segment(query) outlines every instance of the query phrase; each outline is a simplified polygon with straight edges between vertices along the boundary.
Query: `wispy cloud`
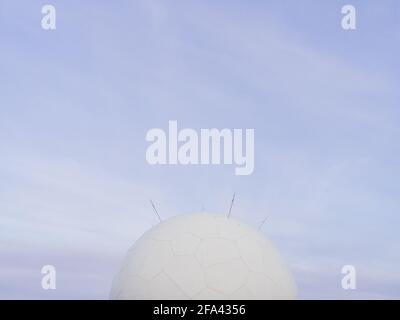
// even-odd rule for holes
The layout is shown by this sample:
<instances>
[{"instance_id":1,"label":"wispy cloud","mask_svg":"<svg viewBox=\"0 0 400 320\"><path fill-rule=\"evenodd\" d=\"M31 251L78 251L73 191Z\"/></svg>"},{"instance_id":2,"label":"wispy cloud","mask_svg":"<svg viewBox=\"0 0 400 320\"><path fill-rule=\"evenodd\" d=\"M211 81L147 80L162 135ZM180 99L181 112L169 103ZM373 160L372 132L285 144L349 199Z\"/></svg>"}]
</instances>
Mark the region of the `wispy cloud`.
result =
<instances>
[{"instance_id":1,"label":"wispy cloud","mask_svg":"<svg viewBox=\"0 0 400 320\"><path fill-rule=\"evenodd\" d=\"M3 1L1 5L0 116L0 255L0 297L106 298L111 278L129 245L157 220L148 203L148 198L154 198L164 217L205 208L211 211L226 212L233 190L238 194L233 214L256 227L268 215L263 231L273 239L294 270L302 298L366 298L399 296L399 258L395 256L400 243L396 228L399 222L397 179L400 173L398 139L398 64L387 52L400 52L391 28L380 25L359 30L351 35L343 33L338 22L340 6L335 3L323 4L274 1L256 4L207 2L170 4L160 1L126 1L117 6L106 2L55 3L59 14L57 31L49 34L38 28L39 2ZM168 120L178 120L178 126L197 128L222 127L252 128L256 130L256 158L254 175L236 178L228 167L149 167L145 161L145 131L155 127L166 127ZM59 266L62 286L52 296L39 288L41 265L50 263ZM340 288L340 267L351 262L359 269L359 290L349 293ZM364 1L360 12L373 12L374 2ZM9 16L4 12L20 12L19 22ZM387 32L388 37L379 37L378 31ZM383 16L390 13L389 1ZM315 23L324 23L320 29Z\"/></svg>"}]
</instances>

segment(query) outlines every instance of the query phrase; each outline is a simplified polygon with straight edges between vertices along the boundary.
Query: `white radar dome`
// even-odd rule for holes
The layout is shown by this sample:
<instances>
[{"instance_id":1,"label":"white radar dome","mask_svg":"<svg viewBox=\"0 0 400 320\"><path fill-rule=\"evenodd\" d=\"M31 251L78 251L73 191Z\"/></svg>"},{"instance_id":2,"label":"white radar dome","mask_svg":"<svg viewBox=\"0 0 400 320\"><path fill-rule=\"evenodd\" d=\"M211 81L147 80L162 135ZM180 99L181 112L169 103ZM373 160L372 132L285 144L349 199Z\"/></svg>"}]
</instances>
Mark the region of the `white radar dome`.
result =
<instances>
[{"instance_id":1,"label":"white radar dome","mask_svg":"<svg viewBox=\"0 0 400 320\"><path fill-rule=\"evenodd\" d=\"M129 250L119 273L115 276L110 295L110 299L296 299L296 287L292 277L274 246L262 233L232 217L203 213L192 214L176 216L162 222L142 235Z\"/></svg>"}]
</instances>

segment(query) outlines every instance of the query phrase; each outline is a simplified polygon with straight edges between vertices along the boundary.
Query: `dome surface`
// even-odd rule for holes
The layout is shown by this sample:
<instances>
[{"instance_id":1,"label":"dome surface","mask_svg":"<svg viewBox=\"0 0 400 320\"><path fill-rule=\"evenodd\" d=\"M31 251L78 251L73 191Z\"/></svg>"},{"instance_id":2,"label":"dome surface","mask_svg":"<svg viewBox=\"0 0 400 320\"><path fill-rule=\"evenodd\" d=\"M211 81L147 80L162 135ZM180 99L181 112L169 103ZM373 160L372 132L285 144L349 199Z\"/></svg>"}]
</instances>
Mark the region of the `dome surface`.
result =
<instances>
[{"instance_id":1,"label":"dome surface","mask_svg":"<svg viewBox=\"0 0 400 320\"><path fill-rule=\"evenodd\" d=\"M110 296L111 299L296 299L296 286L290 273L272 243L257 230L232 217L203 213L192 214L176 216L162 222L142 235L129 250L121 269L114 279Z\"/></svg>"}]
</instances>

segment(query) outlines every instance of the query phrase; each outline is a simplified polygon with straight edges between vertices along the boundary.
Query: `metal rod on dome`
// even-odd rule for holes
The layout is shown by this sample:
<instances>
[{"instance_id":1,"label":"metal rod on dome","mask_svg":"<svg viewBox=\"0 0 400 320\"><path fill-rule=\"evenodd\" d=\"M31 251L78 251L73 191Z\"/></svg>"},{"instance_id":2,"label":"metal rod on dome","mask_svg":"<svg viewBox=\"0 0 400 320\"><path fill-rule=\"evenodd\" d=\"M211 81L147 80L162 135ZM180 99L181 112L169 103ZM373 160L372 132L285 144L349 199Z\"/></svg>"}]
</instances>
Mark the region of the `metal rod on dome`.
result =
<instances>
[{"instance_id":1,"label":"metal rod on dome","mask_svg":"<svg viewBox=\"0 0 400 320\"><path fill-rule=\"evenodd\" d=\"M258 230L262 230L261 229L265 223L268 218L268 216L263 219L265 220L263 220L258 228Z\"/></svg>"},{"instance_id":2,"label":"metal rod on dome","mask_svg":"<svg viewBox=\"0 0 400 320\"><path fill-rule=\"evenodd\" d=\"M234 192L233 197L231 201L230 207L227 217L229 218L231 214L231 212L235 198L235 194Z\"/></svg>"},{"instance_id":3,"label":"metal rod on dome","mask_svg":"<svg viewBox=\"0 0 400 320\"><path fill-rule=\"evenodd\" d=\"M161 223L162 220L154 204L152 200L151 199L149 200L156 214L160 221Z\"/></svg>"}]
</instances>

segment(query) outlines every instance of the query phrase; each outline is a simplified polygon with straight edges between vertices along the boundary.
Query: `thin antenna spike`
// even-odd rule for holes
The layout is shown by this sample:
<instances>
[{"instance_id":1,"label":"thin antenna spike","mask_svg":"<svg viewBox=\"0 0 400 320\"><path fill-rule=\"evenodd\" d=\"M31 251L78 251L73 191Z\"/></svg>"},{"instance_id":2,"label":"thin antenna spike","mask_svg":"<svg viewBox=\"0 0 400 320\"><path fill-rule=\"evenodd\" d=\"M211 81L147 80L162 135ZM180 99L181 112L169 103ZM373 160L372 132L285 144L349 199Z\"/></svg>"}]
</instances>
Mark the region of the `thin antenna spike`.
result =
<instances>
[{"instance_id":1,"label":"thin antenna spike","mask_svg":"<svg viewBox=\"0 0 400 320\"><path fill-rule=\"evenodd\" d=\"M227 217L229 218L231 214L231 212L235 198L235 194L234 192L233 197L231 201L230 207Z\"/></svg>"},{"instance_id":2,"label":"thin antenna spike","mask_svg":"<svg viewBox=\"0 0 400 320\"><path fill-rule=\"evenodd\" d=\"M149 200L154 210L154 211L159 219L161 223L162 220L154 204L152 200L151 199Z\"/></svg>"},{"instance_id":3,"label":"thin antenna spike","mask_svg":"<svg viewBox=\"0 0 400 320\"><path fill-rule=\"evenodd\" d=\"M265 217L258 228L258 230L262 230L261 229L265 223L268 218L268 217L269 216Z\"/></svg>"}]
</instances>

